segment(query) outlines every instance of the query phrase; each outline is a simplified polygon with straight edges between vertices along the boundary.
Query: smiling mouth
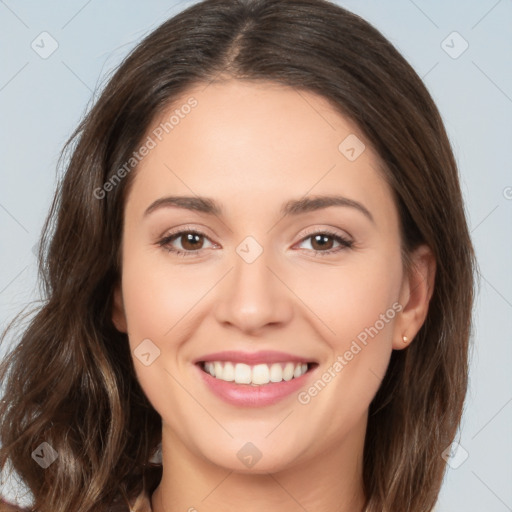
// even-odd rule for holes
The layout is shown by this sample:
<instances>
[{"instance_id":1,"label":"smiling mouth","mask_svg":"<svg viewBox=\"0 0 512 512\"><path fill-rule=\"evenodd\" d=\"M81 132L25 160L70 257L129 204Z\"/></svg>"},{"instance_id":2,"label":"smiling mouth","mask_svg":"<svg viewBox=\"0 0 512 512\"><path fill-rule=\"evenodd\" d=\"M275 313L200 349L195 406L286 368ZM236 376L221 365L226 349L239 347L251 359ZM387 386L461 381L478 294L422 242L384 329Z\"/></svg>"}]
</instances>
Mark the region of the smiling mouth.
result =
<instances>
[{"instance_id":1,"label":"smiling mouth","mask_svg":"<svg viewBox=\"0 0 512 512\"><path fill-rule=\"evenodd\" d=\"M243 363L238 363L226 361L203 361L198 363L199 367L214 378L223 381L255 386L262 386L270 384L274 384L299 378L317 366L317 363L305 363L285 362L279 363L250 365Z\"/></svg>"}]
</instances>

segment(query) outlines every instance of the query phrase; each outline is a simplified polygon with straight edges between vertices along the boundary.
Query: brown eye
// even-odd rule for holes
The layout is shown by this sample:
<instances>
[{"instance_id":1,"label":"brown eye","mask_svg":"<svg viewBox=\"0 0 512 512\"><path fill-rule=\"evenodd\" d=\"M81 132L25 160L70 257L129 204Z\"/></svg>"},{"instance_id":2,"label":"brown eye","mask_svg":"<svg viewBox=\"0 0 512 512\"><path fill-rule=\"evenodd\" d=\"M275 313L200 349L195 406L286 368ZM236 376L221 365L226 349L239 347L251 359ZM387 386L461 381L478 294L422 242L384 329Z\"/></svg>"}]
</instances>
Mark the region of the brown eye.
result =
<instances>
[{"instance_id":1,"label":"brown eye","mask_svg":"<svg viewBox=\"0 0 512 512\"><path fill-rule=\"evenodd\" d=\"M183 249L188 250L192 250L190 251L201 249L202 242L204 238L202 235L195 233L186 233L184 234L178 234L177 237L174 237L175 239L179 239Z\"/></svg>"},{"instance_id":2,"label":"brown eye","mask_svg":"<svg viewBox=\"0 0 512 512\"><path fill-rule=\"evenodd\" d=\"M329 235L323 234L318 234L311 237L312 241L312 246L314 250L331 249L334 243L333 237Z\"/></svg>"},{"instance_id":3,"label":"brown eye","mask_svg":"<svg viewBox=\"0 0 512 512\"><path fill-rule=\"evenodd\" d=\"M204 242L209 239L202 233L191 230L186 231L181 231L167 236L160 241L159 245L163 247L170 252L182 256L197 255L204 247Z\"/></svg>"},{"instance_id":4,"label":"brown eye","mask_svg":"<svg viewBox=\"0 0 512 512\"><path fill-rule=\"evenodd\" d=\"M338 252L343 249L352 247L353 242L343 237L337 233L334 233L326 231L314 233L302 239L301 244L310 239L311 251L312 249L315 254L326 255ZM338 242L338 247L333 245Z\"/></svg>"}]
</instances>

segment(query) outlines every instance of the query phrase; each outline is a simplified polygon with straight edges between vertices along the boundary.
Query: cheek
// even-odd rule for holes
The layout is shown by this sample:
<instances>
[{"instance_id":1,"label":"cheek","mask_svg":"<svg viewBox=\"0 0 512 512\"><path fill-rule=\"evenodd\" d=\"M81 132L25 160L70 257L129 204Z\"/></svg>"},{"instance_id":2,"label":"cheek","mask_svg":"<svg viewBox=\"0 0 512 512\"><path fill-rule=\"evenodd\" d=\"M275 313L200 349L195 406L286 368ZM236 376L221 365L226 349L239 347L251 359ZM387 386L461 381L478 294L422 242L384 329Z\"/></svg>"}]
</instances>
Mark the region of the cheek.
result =
<instances>
[{"instance_id":1,"label":"cheek","mask_svg":"<svg viewBox=\"0 0 512 512\"><path fill-rule=\"evenodd\" d=\"M181 397L182 391L173 378L181 381L181 367L177 357L181 354L181 346L188 337L188 333L194 328L195 315L204 301L205 295L218 278L209 269L196 267L192 272L192 266L174 264L169 261L171 257L164 249L143 248L135 243L125 245L124 252L122 283L123 300L128 330L128 336L137 378L153 406L162 414L170 404L180 401L187 404L188 396ZM161 394L164 389L170 393Z\"/></svg>"},{"instance_id":2,"label":"cheek","mask_svg":"<svg viewBox=\"0 0 512 512\"><path fill-rule=\"evenodd\" d=\"M124 306L128 329L128 337L137 378L145 394L158 413L164 417L169 410L180 410L188 403L178 383L182 379L177 371L176 361L179 350L180 337L175 334L182 329L192 305L197 302L199 294L197 282L184 282L183 274L166 263L165 253L156 258L154 252L136 247L127 247L126 256L123 262L123 277L122 282Z\"/></svg>"},{"instance_id":3,"label":"cheek","mask_svg":"<svg viewBox=\"0 0 512 512\"><path fill-rule=\"evenodd\" d=\"M175 327L188 315L193 313L194 305L198 303L211 285L207 284L216 276L201 275L201 270L195 271L191 280L191 272L180 266L171 264L166 257L167 253L162 249L152 249L147 252L138 248L133 248L123 263L123 297L130 339L130 343L136 343L139 338L154 338L155 343L172 341ZM155 251L162 252L155 258Z\"/></svg>"},{"instance_id":4,"label":"cheek","mask_svg":"<svg viewBox=\"0 0 512 512\"><path fill-rule=\"evenodd\" d=\"M297 281L297 293L321 321L324 327L321 327L323 336L335 350L346 350L346 341L355 339L361 334L360 339L364 339L364 333L376 327L382 337L390 337L396 315L397 303L402 282L402 265L399 253L387 256L375 253L366 258L353 259L344 266L320 268L307 279Z\"/></svg>"},{"instance_id":5,"label":"cheek","mask_svg":"<svg viewBox=\"0 0 512 512\"><path fill-rule=\"evenodd\" d=\"M314 287L303 286L303 299L322 321L319 327L330 352L330 356L316 382L300 396L300 403L311 404L316 411L328 406L335 424L346 422L348 417L355 420L365 412L378 389L390 360L396 317L402 306L398 302L402 276L402 264L399 253L390 254L385 257L381 254L341 268L333 268L323 274L319 273L315 276ZM323 417L320 412L317 417Z\"/></svg>"}]
</instances>

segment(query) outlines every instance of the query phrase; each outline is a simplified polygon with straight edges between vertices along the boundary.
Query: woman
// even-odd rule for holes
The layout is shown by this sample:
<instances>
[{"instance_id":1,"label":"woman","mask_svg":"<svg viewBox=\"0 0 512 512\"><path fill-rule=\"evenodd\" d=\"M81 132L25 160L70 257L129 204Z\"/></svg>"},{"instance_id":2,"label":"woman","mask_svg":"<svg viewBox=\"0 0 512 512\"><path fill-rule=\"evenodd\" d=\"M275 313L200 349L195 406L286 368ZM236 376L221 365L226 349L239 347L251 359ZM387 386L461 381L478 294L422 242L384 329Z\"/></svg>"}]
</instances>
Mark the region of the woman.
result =
<instances>
[{"instance_id":1,"label":"woman","mask_svg":"<svg viewBox=\"0 0 512 512\"><path fill-rule=\"evenodd\" d=\"M34 495L34 510L45 512L113 510L192 511L268 510L431 511L437 500L446 464L442 454L453 440L460 421L466 389L473 286L474 257L463 208L456 165L439 113L421 80L391 44L364 20L325 0L206 0L186 9L151 33L124 61L70 141L70 160L44 228L41 270L48 298L0 370L5 392L0 412L1 466L11 464Z\"/></svg>"}]
</instances>

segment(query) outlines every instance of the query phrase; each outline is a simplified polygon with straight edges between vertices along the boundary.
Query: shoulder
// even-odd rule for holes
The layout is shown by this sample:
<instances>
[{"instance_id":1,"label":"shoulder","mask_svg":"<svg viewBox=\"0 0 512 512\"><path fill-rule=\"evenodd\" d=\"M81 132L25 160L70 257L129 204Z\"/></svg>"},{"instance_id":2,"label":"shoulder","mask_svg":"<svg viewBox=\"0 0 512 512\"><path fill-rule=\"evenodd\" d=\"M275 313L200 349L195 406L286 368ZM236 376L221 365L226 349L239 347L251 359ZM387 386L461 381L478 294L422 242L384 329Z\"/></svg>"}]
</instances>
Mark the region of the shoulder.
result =
<instances>
[{"instance_id":1,"label":"shoulder","mask_svg":"<svg viewBox=\"0 0 512 512\"><path fill-rule=\"evenodd\" d=\"M150 495L146 492L142 492L137 498L130 503L130 510L136 512L152 512Z\"/></svg>"},{"instance_id":2,"label":"shoulder","mask_svg":"<svg viewBox=\"0 0 512 512\"><path fill-rule=\"evenodd\" d=\"M28 509L23 509L16 506L7 502L0 498L0 512L29 512Z\"/></svg>"},{"instance_id":3,"label":"shoulder","mask_svg":"<svg viewBox=\"0 0 512 512\"><path fill-rule=\"evenodd\" d=\"M126 504L119 503L116 507L108 509L112 512L133 512L152 512L150 496L147 493L143 492L130 502L128 508ZM26 508L21 508L11 503L6 502L0 496L0 512L32 512Z\"/></svg>"}]
</instances>

